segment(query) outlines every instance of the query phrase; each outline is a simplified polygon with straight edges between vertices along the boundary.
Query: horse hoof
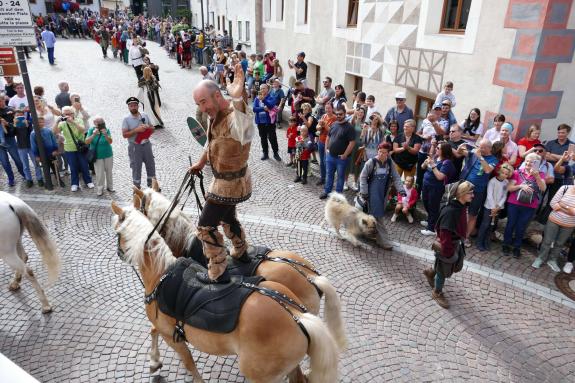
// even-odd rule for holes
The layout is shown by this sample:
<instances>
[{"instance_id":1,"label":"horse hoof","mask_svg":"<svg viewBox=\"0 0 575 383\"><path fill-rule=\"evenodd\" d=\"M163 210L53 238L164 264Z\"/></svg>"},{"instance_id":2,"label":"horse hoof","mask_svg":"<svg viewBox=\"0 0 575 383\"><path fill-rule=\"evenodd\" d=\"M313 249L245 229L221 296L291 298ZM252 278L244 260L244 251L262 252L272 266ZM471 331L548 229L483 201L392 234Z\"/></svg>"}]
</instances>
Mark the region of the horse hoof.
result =
<instances>
[{"instance_id":1,"label":"horse hoof","mask_svg":"<svg viewBox=\"0 0 575 383\"><path fill-rule=\"evenodd\" d=\"M48 308L43 308L42 311L43 314L47 314L52 312L54 310L50 307L46 307Z\"/></svg>"},{"instance_id":2,"label":"horse hoof","mask_svg":"<svg viewBox=\"0 0 575 383\"><path fill-rule=\"evenodd\" d=\"M159 370L163 367L163 364L160 362L159 361L156 365L150 366L150 373L154 373Z\"/></svg>"},{"instance_id":3,"label":"horse hoof","mask_svg":"<svg viewBox=\"0 0 575 383\"><path fill-rule=\"evenodd\" d=\"M8 289L9 287L9 291L18 291L20 288L21 287L19 283L13 282L14 283L10 283Z\"/></svg>"}]
</instances>

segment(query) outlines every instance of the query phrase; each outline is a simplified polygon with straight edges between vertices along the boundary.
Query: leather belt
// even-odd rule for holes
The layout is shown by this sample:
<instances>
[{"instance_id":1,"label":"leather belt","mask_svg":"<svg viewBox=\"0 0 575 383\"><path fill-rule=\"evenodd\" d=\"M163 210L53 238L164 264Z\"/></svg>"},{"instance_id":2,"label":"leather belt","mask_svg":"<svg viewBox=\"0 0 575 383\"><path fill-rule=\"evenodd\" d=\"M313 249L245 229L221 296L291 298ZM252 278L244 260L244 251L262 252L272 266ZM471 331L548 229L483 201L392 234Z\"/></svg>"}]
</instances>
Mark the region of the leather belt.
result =
<instances>
[{"instance_id":1,"label":"leather belt","mask_svg":"<svg viewBox=\"0 0 575 383\"><path fill-rule=\"evenodd\" d=\"M214 178L218 179L222 179L228 181L232 181L232 180L244 177L246 174L247 168L247 164L246 166L239 170L240 171L230 172L221 172L221 173L212 168L212 171Z\"/></svg>"}]
</instances>

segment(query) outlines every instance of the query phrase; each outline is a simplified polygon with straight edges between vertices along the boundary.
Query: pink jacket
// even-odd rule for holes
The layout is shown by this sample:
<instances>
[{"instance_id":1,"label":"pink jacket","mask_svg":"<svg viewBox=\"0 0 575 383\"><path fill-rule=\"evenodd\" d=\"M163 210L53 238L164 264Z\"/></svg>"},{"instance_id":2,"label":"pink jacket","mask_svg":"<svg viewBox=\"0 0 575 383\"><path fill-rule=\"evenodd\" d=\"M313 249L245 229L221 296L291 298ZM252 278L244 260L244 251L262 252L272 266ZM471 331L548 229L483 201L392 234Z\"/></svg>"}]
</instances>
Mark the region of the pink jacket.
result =
<instances>
[{"instance_id":1,"label":"pink jacket","mask_svg":"<svg viewBox=\"0 0 575 383\"><path fill-rule=\"evenodd\" d=\"M407 195L408 201L408 208L409 208L413 207L416 203L418 199L418 195L417 191L415 187L413 187L409 190L404 187L404 190ZM402 202L403 198L398 191L397 198L398 202Z\"/></svg>"}]
</instances>

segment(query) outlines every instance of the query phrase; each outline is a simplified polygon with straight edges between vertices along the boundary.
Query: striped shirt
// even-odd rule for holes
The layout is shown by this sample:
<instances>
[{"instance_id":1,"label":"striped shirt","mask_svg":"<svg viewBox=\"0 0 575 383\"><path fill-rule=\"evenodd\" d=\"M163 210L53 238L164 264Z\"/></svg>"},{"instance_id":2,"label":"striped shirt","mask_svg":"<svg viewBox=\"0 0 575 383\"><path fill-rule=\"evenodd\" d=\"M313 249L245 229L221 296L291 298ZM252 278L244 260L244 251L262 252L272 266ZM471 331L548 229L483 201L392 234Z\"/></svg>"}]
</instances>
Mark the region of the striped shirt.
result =
<instances>
[{"instance_id":1,"label":"striped shirt","mask_svg":"<svg viewBox=\"0 0 575 383\"><path fill-rule=\"evenodd\" d=\"M562 186L556 193L552 200L550 204L551 207L554 208L561 202L571 208L575 208L575 193L573 193L573 186ZM568 215L565 211L561 209L562 210L553 210L549 216L549 220L558 225L562 227L575 227L575 215Z\"/></svg>"}]
</instances>

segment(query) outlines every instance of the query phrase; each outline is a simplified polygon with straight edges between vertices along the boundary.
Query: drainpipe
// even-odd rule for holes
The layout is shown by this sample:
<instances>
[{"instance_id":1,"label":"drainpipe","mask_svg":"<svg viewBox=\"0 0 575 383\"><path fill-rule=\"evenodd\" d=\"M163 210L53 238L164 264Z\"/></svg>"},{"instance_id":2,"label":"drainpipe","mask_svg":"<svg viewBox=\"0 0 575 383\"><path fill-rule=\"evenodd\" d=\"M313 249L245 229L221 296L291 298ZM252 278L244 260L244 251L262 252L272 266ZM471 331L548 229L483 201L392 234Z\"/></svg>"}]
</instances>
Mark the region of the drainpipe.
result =
<instances>
[{"instance_id":1,"label":"drainpipe","mask_svg":"<svg viewBox=\"0 0 575 383\"><path fill-rule=\"evenodd\" d=\"M255 0L255 35L256 39L255 52L265 52L264 46L265 46L263 26L263 7L262 0Z\"/></svg>"}]
</instances>

